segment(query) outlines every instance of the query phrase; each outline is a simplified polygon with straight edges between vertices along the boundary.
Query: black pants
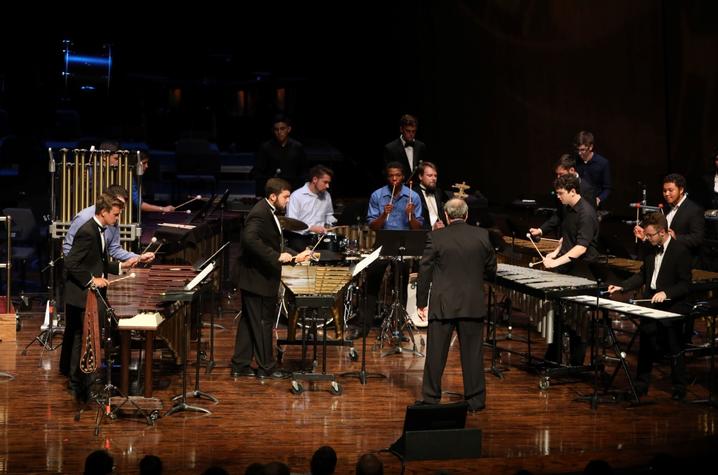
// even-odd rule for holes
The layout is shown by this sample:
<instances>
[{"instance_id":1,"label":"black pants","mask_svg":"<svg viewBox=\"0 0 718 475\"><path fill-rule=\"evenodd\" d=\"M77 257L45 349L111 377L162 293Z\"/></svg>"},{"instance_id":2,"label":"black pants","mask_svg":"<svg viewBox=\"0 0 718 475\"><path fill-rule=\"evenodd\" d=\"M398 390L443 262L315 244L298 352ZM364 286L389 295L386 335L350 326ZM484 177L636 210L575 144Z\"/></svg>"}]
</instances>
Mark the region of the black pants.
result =
<instances>
[{"instance_id":1,"label":"black pants","mask_svg":"<svg viewBox=\"0 0 718 475\"><path fill-rule=\"evenodd\" d=\"M650 383L653 363L666 353L670 359L671 365L671 378L674 386L684 388L688 381L684 357L682 352L683 322L677 321L658 321L651 319L645 318L641 320L639 331L640 341L637 371L637 381L648 387Z\"/></svg>"},{"instance_id":2,"label":"black pants","mask_svg":"<svg viewBox=\"0 0 718 475\"><path fill-rule=\"evenodd\" d=\"M242 290L241 294L242 304L242 314L236 336L234 353L232 359L232 369L239 370L249 368L254 354L258 368L270 373L276 365L273 349L272 329L275 322L278 300L278 296L266 297Z\"/></svg>"},{"instance_id":3,"label":"black pants","mask_svg":"<svg viewBox=\"0 0 718 475\"><path fill-rule=\"evenodd\" d=\"M456 329L459 341L464 390L464 397L472 410L484 407L486 398L485 379L483 357L483 319L458 319L438 320L434 319L429 321L427 332L427 342L425 363L422 387L422 397L425 402L432 403L438 403L441 398L441 381L449 351L453 331Z\"/></svg>"}]
</instances>

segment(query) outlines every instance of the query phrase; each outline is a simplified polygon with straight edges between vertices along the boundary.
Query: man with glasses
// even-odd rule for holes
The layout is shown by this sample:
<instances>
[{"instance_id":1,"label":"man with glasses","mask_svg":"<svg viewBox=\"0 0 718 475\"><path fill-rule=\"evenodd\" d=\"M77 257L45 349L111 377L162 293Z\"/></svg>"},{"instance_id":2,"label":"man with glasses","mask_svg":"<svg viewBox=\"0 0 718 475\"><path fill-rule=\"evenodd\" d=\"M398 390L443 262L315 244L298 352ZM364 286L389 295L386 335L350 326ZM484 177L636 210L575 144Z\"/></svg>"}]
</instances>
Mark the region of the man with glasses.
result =
<instances>
[{"instance_id":1,"label":"man with glasses","mask_svg":"<svg viewBox=\"0 0 718 475\"><path fill-rule=\"evenodd\" d=\"M590 182L596 193L596 206L598 206L607 199L612 188L610 168L609 160L599 154L594 152L594 137L592 133L587 131L580 131L575 138L574 144L578 157L576 170L581 178Z\"/></svg>"},{"instance_id":2,"label":"man with glasses","mask_svg":"<svg viewBox=\"0 0 718 475\"><path fill-rule=\"evenodd\" d=\"M682 242L671 235L666 217L662 213L656 212L647 216L643 222L642 234L651 246L652 251L646 255L640 272L632 276L618 285L609 285L608 293L628 291L644 286L644 298L651 299L652 306L678 313L685 314L688 309L685 299L688 296L691 282L691 262L689 250ZM659 345L665 346L671 357L671 374L673 385L672 399L681 400L685 397L687 378L681 343L682 321L657 320L642 317L640 327L640 341L636 388L638 395L645 395L648 390L653 362L660 356Z\"/></svg>"}]
</instances>

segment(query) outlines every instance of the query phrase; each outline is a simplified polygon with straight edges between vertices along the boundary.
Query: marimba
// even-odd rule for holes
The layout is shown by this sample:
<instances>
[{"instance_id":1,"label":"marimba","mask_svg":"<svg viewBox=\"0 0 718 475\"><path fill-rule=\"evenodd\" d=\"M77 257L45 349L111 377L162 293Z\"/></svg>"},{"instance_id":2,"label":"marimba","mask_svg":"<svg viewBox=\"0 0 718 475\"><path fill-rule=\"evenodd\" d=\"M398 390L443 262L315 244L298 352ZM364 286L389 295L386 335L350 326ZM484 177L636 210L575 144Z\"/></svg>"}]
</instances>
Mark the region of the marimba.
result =
<instances>
[{"instance_id":1,"label":"marimba","mask_svg":"<svg viewBox=\"0 0 718 475\"><path fill-rule=\"evenodd\" d=\"M133 279L125 279L108 287L108 300L115 311L116 316L120 319L133 317L142 312L159 312L165 319L155 328L150 327L140 328L129 328L125 331L121 331L121 381L120 388L126 395L129 385L129 330L146 331L145 380L144 397L152 397L152 344L155 334L164 340L179 364L185 360L187 332L186 327L191 317L191 307L182 302L165 302L165 294L181 291L184 287L197 273L191 266L155 265L149 268L136 268L132 270L137 276Z\"/></svg>"}]
</instances>

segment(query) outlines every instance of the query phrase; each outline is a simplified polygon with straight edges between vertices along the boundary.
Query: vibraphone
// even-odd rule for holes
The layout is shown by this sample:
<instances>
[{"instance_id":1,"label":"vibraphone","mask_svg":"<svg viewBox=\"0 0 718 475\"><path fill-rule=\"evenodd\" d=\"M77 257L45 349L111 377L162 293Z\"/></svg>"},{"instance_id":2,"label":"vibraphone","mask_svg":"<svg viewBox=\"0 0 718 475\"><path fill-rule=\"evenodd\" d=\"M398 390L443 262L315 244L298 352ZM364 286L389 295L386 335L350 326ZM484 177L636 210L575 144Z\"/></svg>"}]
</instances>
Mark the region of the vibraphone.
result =
<instances>
[{"instance_id":1,"label":"vibraphone","mask_svg":"<svg viewBox=\"0 0 718 475\"><path fill-rule=\"evenodd\" d=\"M192 306L181 302L163 303L165 294L180 290L198 273L191 266L154 265L149 268L136 268L132 270L137 276L133 279L125 279L108 287L108 300L119 319L133 317L142 312L159 312L165 320L155 328L145 328L146 334L145 376L144 397L152 397L152 344L155 334L164 340L175 357L178 364L184 361L187 335L186 327L191 317ZM129 385L129 331L121 331L121 383L120 388L126 395Z\"/></svg>"},{"instance_id":2,"label":"vibraphone","mask_svg":"<svg viewBox=\"0 0 718 475\"><path fill-rule=\"evenodd\" d=\"M503 289L496 292L509 300L512 306L526 313L529 319L529 323L535 326L547 343L552 343L554 319L557 301L560 297L585 293L596 288L596 282L589 279L508 264L498 264L496 279L496 285Z\"/></svg>"},{"instance_id":3,"label":"vibraphone","mask_svg":"<svg viewBox=\"0 0 718 475\"><path fill-rule=\"evenodd\" d=\"M603 348L603 361L613 361L618 363L611 376L604 384L604 391L608 390L612 384L619 370L623 369L631 390L634 401L639 403L639 396L636 390L626 359L639 332L635 332L623 351L612 327L612 323L608 316L609 312L613 312L630 317L646 318L656 320L673 320L686 318L681 314L598 297L586 295L562 297L563 301L576 306L585 311L600 310L603 327L613 350L613 356L607 356L605 344ZM594 338L592 348L592 360L598 359L597 344ZM548 387L548 379L543 382ZM641 326L639 321L636 326Z\"/></svg>"},{"instance_id":4,"label":"vibraphone","mask_svg":"<svg viewBox=\"0 0 718 475\"><path fill-rule=\"evenodd\" d=\"M321 373L307 372L302 371L293 373L292 378L292 393L300 393L304 390L298 380L315 381L331 381L331 392L335 394L341 394L342 390L340 385L336 381L334 375L326 373L326 348L329 344L336 346L351 346L352 342L343 340L343 322L340 317L341 313L338 309L342 304L340 296L352 278L352 269L347 267L302 266L282 266L282 282L293 298L298 312L290 313L288 335L297 327L297 315L301 313L302 327L302 336L300 342L302 346L302 369L304 369L307 351L307 314L311 320L309 335L313 335L314 355L315 360L317 349L317 320L322 319L320 315L322 311L331 311L337 332L337 340L327 341L327 330L328 320L325 324L322 339L322 347L323 351ZM277 345L299 343L295 340L278 340Z\"/></svg>"}]
</instances>

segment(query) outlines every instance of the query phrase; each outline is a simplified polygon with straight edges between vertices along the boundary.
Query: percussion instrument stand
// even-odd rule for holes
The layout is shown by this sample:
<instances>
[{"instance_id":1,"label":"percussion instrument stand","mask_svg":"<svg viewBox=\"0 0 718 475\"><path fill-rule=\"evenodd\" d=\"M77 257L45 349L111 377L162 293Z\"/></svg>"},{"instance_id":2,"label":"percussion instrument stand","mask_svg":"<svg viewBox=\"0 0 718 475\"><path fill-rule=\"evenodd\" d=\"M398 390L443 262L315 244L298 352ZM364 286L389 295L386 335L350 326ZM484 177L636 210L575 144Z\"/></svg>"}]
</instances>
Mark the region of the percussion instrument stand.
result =
<instances>
[{"instance_id":1,"label":"percussion instrument stand","mask_svg":"<svg viewBox=\"0 0 718 475\"><path fill-rule=\"evenodd\" d=\"M599 304L601 279L597 279L596 298L595 306L591 313L591 330L590 361L593 368L593 390L591 394L577 397L575 401L581 401L590 403L592 409L596 410L599 403L616 403L620 401L612 395L607 398L601 398L599 395L599 388L601 385L601 375L603 371L603 365L598 364L599 357L598 352L599 328L599 317L614 350L615 356L609 356L605 354L605 348L601 357L605 361L614 361L619 363L625 374L628 380L633 404L638 405L640 402L633 379L625 359L625 353L621 351L607 311L601 309ZM604 394L608 388L604 387Z\"/></svg>"},{"instance_id":2,"label":"percussion instrument stand","mask_svg":"<svg viewBox=\"0 0 718 475\"><path fill-rule=\"evenodd\" d=\"M391 349L381 354L382 357L387 356L392 354L403 353L404 349L401 345L403 340L402 331L406 328L413 345L411 352L416 356L424 357L424 354L418 351L414 332L416 329L401 301L401 292L403 265L404 261L403 254L406 248L403 246L399 246L399 257L392 257L392 262L394 266L394 282L393 299L389 315L383 320L380 330L379 343L379 347L383 348L385 339L391 339L393 346Z\"/></svg>"},{"instance_id":3,"label":"percussion instrument stand","mask_svg":"<svg viewBox=\"0 0 718 475\"><path fill-rule=\"evenodd\" d=\"M305 390L299 380L311 382L324 381L330 381L330 387L329 391L334 395L341 395L343 391L342 387L336 380L335 375L326 373L327 355L327 335L326 326L323 332L322 343L322 367L320 373L315 371L317 364L317 360L318 330L317 321L321 319L319 308L311 308L307 307L299 310L301 312L302 328L302 352L300 370L292 373L290 391L294 394L300 394ZM310 370L306 372L307 350L307 337L312 336L313 355ZM307 313L311 311L310 324L309 330L307 328Z\"/></svg>"},{"instance_id":4,"label":"percussion instrument stand","mask_svg":"<svg viewBox=\"0 0 718 475\"><path fill-rule=\"evenodd\" d=\"M111 334L112 322L117 319L114 310L103 296L99 288L92 289L95 293L98 301L104 306L105 310L106 322L104 330L104 352L106 375L106 382L100 394L96 396L95 400L98 406L95 427L95 436L99 435L101 423L106 418L115 419L119 410L127 403L131 404L134 408L137 414L145 418L148 425L153 425L155 419L147 414L130 396L125 394L116 386L112 382L112 366L114 362L111 356L112 343ZM112 405L113 394L118 394L122 401L113 408Z\"/></svg>"},{"instance_id":5,"label":"percussion instrument stand","mask_svg":"<svg viewBox=\"0 0 718 475\"><path fill-rule=\"evenodd\" d=\"M191 391L187 391L187 369L190 349L191 329L191 324L192 318L190 318L190 323L187 327L187 332L185 360L183 365L182 388L182 392L170 399L177 403L168 411L166 415L170 415L181 410L189 410L197 412L212 413L208 409L187 404L186 401L187 397L205 398L215 403L220 401L210 394L200 390L199 386L200 382L201 350L201 338L202 326L201 315L203 304L202 293L207 289L211 289L211 280L208 276L204 281L200 283L201 288L197 290L199 294L197 305L198 311L197 319L198 325L197 332L195 376L195 388Z\"/></svg>"},{"instance_id":6,"label":"percussion instrument stand","mask_svg":"<svg viewBox=\"0 0 718 475\"><path fill-rule=\"evenodd\" d=\"M509 370L509 368L501 368L496 364L500 357L501 350L498 349L496 333L498 312L499 312L499 304L495 303L496 296L493 287L489 286L489 311L491 316L487 330L487 338L483 345L491 348L492 354L490 372L499 379L503 379L503 373ZM508 308L506 311L510 312L512 308Z\"/></svg>"},{"instance_id":7,"label":"percussion instrument stand","mask_svg":"<svg viewBox=\"0 0 718 475\"><path fill-rule=\"evenodd\" d=\"M716 334L715 328L716 322L716 314L714 309L712 316L706 317L711 319L711 326L710 337L711 341L710 366L708 382L708 395L706 399L691 400L690 404L706 404L711 407L718 408L718 400L714 394L715 376L715 360L716 346L715 342Z\"/></svg>"},{"instance_id":8,"label":"percussion instrument stand","mask_svg":"<svg viewBox=\"0 0 718 475\"><path fill-rule=\"evenodd\" d=\"M367 326L371 327L371 324L363 320L362 323L362 350L361 369L357 372L346 372L339 375L342 377L357 377L361 384L366 384L368 378L386 378L386 375L379 373L368 373L366 370L366 341L369 330ZM362 286L360 308L365 308L365 316L368 314L366 294L366 281ZM365 281L366 278L366 269L360 273L360 278Z\"/></svg>"}]
</instances>

